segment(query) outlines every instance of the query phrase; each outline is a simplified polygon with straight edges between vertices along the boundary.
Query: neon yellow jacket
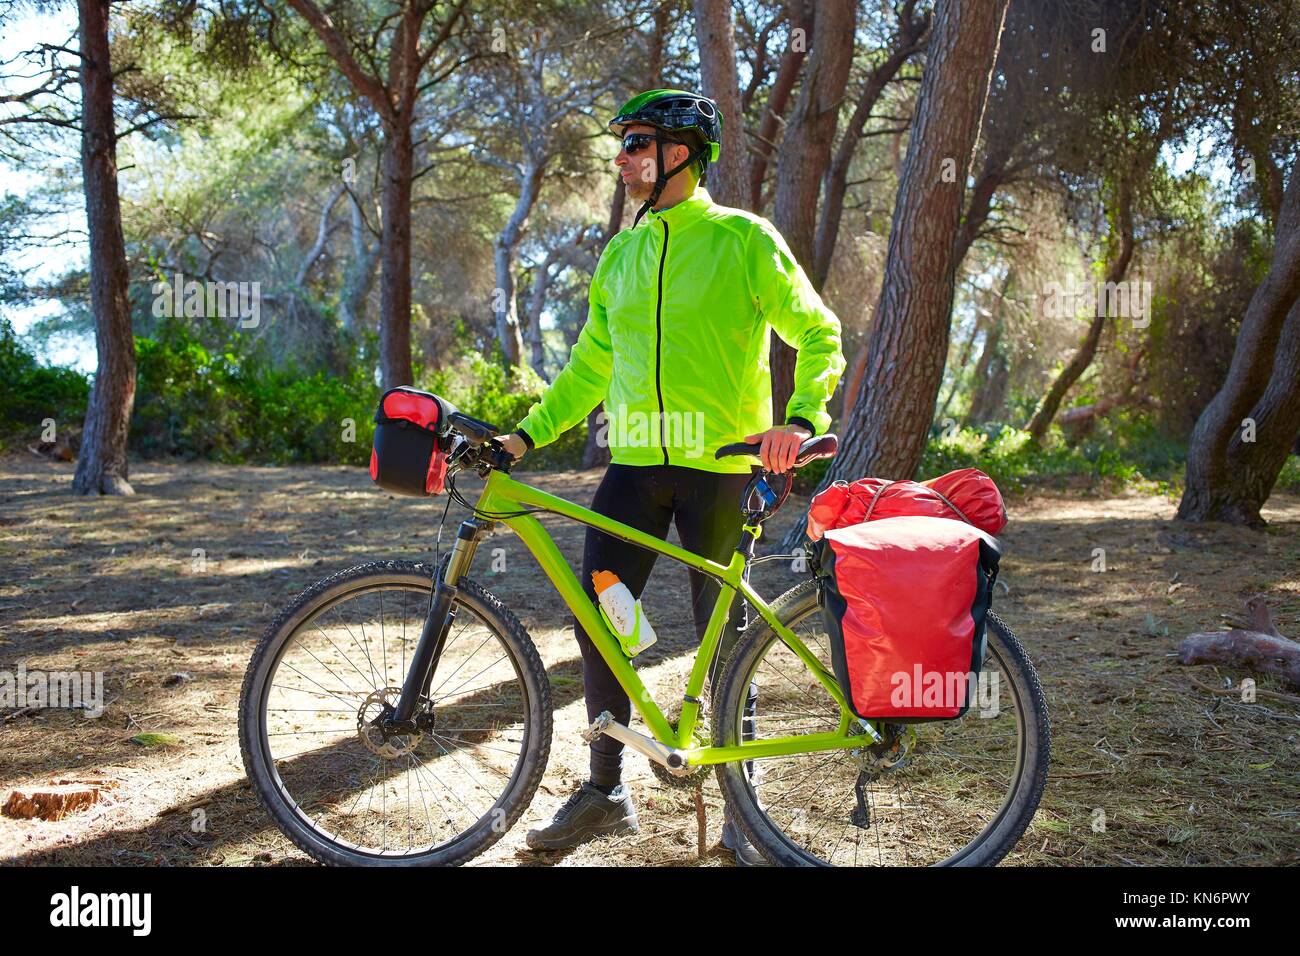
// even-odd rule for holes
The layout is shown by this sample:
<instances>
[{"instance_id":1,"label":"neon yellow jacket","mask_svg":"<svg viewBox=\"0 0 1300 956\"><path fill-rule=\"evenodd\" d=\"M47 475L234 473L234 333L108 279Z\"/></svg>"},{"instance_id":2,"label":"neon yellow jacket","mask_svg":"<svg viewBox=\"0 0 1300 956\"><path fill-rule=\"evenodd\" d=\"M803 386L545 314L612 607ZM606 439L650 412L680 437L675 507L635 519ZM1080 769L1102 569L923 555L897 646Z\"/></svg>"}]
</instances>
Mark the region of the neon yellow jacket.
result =
<instances>
[{"instance_id":1,"label":"neon yellow jacket","mask_svg":"<svg viewBox=\"0 0 1300 956\"><path fill-rule=\"evenodd\" d=\"M613 462L631 465L675 464L718 473L746 473L753 462L745 458L713 459L716 448L772 427L769 329L798 351L794 392L786 408L786 422L797 421L819 434L829 428L830 418L825 409L844 368L839 320L823 303L777 230L767 220L742 210L716 205L705 190L698 187L690 197L661 212L649 211L637 226L614 235L600 258L589 289L589 316L566 365L517 428L532 446L542 447L582 420L603 399L607 421L603 426Z\"/></svg>"}]
</instances>

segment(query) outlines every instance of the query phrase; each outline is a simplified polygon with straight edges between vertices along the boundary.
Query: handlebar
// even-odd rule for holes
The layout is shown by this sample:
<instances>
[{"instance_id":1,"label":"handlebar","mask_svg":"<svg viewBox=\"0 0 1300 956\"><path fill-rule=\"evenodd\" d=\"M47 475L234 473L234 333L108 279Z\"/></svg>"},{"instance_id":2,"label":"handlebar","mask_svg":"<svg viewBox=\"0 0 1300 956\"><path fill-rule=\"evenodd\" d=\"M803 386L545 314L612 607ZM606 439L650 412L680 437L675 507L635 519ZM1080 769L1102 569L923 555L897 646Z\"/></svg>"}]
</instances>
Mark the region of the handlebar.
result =
<instances>
[{"instance_id":1,"label":"handlebar","mask_svg":"<svg viewBox=\"0 0 1300 956\"><path fill-rule=\"evenodd\" d=\"M456 462L463 466L475 465L480 469L498 469L508 472L516 459L494 439L500 431L495 425L472 417L450 407L447 419L450 430L460 435L468 447L455 456ZM810 438L802 442L794 462L794 467L800 467L814 460L833 457L838 449L837 435L829 434ZM715 459L733 456L760 456L761 444L737 442L721 446L715 453Z\"/></svg>"},{"instance_id":2,"label":"handlebar","mask_svg":"<svg viewBox=\"0 0 1300 956\"><path fill-rule=\"evenodd\" d=\"M838 448L837 435L828 433L821 436L812 437L802 442L794 462L794 467L799 467L813 460L834 457ZM715 452L715 459L738 455L759 456L761 449L761 444L737 442L722 446Z\"/></svg>"}]
</instances>

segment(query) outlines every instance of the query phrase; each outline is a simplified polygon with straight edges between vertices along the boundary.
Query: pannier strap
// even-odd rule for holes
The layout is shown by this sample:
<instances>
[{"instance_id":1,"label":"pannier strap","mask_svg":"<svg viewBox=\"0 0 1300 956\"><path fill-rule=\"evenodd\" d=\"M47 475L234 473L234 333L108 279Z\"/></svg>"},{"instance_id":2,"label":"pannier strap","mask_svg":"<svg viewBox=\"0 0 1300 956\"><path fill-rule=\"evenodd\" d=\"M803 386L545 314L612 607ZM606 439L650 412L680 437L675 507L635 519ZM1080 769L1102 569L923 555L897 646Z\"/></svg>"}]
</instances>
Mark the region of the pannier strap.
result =
<instances>
[{"instance_id":1,"label":"pannier strap","mask_svg":"<svg viewBox=\"0 0 1300 956\"><path fill-rule=\"evenodd\" d=\"M974 526L973 522L954 504L945 496L932 487L926 485L927 490L936 496L954 512L966 523ZM885 490L898 482L893 480L882 484L880 488L876 491L868 505L863 521L869 521L878 501Z\"/></svg>"}]
</instances>

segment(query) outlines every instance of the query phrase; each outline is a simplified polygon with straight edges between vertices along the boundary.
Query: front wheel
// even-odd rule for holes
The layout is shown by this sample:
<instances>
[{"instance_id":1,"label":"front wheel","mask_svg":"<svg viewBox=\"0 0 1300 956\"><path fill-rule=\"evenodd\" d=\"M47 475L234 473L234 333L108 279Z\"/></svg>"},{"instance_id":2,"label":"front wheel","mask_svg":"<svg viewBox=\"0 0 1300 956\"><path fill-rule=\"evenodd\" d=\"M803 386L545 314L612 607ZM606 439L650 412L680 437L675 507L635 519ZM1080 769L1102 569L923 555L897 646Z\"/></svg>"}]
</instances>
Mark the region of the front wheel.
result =
<instances>
[{"instance_id":1,"label":"front wheel","mask_svg":"<svg viewBox=\"0 0 1300 956\"><path fill-rule=\"evenodd\" d=\"M338 865L451 865L463 863L499 840L529 804L544 772L552 735L552 706L544 665L519 621L493 594L463 578L452 606L455 614L440 660L415 714L418 733L386 734L380 718L396 704L430 604L432 568L408 562L378 562L345 570L309 588L274 621L255 649L242 689L239 714L240 745L249 779L271 818L296 845L322 863Z\"/></svg>"},{"instance_id":2,"label":"front wheel","mask_svg":"<svg viewBox=\"0 0 1300 956\"><path fill-rule=\"evenodd\" d=\"M884 741L876 746L864 735L862 748L785 756L718 766L720 787L746 835L772 864L853 866L994 865L1019 841L1035 812L1046 783L1051 737L1046 705L1036 674L1016 636L995 614L987 615L987 646L977 699L961 719L908 725L884 724ZM766 626L752 627L730 656L718 694L715 742L724 747L745 740L837 731L840 709L806 665ZM807 581L786 592L771 605L781 621L831 670L830 641L822 622L815 581ZM758 705L751 718L744 711L754 690Z\"/></svg>"}]
</instances>

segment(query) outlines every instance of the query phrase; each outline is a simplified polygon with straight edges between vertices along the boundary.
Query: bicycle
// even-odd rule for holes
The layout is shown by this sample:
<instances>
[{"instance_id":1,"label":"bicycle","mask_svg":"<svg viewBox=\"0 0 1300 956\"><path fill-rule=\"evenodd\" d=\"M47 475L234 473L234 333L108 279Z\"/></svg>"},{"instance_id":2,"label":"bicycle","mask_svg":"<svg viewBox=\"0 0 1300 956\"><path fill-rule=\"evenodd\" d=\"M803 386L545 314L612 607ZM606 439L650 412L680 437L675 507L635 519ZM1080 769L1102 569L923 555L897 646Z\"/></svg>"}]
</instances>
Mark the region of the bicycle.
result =
<instances>
[{"instance_id":1,"label":"bicycle","mask_svg":"<svg viewBox=\"0 0 1300 956\"><path fill-rule=\"evenodd\" d=\"M549 755L553 724L548 677L528 632L501 601L466 575L480 541L499 524L517 535L593 641L627 693L647 732L623 726L604 712L583 737L609 734L647 757L660 779L693 784L711 767L742 831L772 863L783 865L993 865L1015 845L1033 817L1045 784L1051 744L1047 710L1034 668L1010 628L990 612L979 704L959 720L911 725L862 720L853 715L833 674L812 577L768 603L748 584L760 530L789 494L790 477L757 470L745 491L738 547L724 566L516 480L493 426L455 411L448 419L457 439L448 462L449 494L473 512L460 526L454 546L434 565L386 560L349 568L310 586L273 621L253 653L240 696L240 745L248 776L270 817L297 846L321 863L344 865L457 865L485 851L514 825L534 797ZM580 522L711 575L721 587L673 721L654 700L540 520L542 512ZM713 660L733 603L739 596L757 613L725 663ZM795 464L835 454L835 437L806 440ZM466 470L486 480L472 504L455 489L455 476ZM756 446L735 444L717 454L755 454Z\"/></svg>"}]
</instances>

